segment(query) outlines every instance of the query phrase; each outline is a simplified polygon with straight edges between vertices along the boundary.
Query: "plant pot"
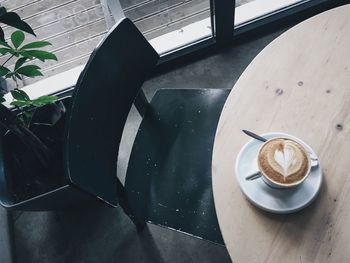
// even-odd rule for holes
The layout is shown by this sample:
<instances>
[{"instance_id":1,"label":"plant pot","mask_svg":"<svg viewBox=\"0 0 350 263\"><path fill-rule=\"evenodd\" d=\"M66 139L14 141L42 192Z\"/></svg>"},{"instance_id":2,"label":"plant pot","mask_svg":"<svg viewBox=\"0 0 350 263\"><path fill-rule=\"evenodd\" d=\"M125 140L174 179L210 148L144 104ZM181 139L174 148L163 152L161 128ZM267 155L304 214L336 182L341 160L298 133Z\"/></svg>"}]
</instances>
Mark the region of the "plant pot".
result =
<instances>
[{"instance_id":1,"label":"plant pot","mask_svg":"<svg viewBox=\"0 0 350 263\"><path fill-rule=\"evenodd\" d=\"M37 109L33 116L32 122L30 129L48 148L52 150L54 157L49 167L44 167L30 148L23 143L17 136L10 132L0 137L0 204L7 209L14 210L26 210L31 211L59 209L80 203L82 201L89 200L90 196L82 192L70 184L70 182L64 174L63 159L64 132L66 119L66 113L65 109L70 103L70 97L66 97L55 105L48 105Z\"/></svg>"}]
</instances>

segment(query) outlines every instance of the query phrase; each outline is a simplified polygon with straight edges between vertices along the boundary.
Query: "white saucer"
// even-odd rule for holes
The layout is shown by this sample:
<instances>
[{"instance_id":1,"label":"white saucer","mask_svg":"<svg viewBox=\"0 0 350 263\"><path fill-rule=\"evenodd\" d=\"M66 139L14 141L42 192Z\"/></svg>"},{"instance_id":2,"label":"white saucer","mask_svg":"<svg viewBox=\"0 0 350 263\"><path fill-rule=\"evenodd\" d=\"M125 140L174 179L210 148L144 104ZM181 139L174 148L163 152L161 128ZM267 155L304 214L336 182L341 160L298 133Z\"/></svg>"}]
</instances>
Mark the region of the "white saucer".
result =
<instances>
[{"instance_id":1,"label":"white saucer","mask_svg":"<svg viewBox=\"0 0 350 263\"><path fill-rule=\"evenodd\" d=\"M283 189L278 189L270 187L263 181L261 177L255 180L248 181L244 178L258 170L257 161L257 153L262 142L252 138L240 151L236 160L235 168L236 178L245 197L256 206L266 211L279 214L286 214L298 211L309 205L316 197L320 189L322 182L322 171L320 164L312 169L310 174L301 185L293 188ZM311 147L301 140L291 135L279 132L273 132L264 134L260 136L270 139L276 137L284 137L293 139L301 143L312 155L317 156Z\"/></svg>"}]
</instances>

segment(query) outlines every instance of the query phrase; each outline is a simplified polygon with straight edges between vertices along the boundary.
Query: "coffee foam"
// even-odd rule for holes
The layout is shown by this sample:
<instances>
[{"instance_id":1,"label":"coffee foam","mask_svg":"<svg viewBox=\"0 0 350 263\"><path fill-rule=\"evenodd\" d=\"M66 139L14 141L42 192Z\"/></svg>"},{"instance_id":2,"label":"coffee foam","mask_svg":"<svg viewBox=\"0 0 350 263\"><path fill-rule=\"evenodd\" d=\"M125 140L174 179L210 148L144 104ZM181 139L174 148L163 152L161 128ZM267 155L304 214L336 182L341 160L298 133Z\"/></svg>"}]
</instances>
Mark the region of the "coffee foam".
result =
<instances>
[{"instance_id":1,"label":"coffee foam","mask_svg":"<svg viewBox=\"0 0 350 263\"><path fill-rule=\"evenodd\" d=\"M260 169L264 172L266 176L275 181L279 183L286 183L288 184L296 182L300 180L305 176L308 171L309 167L309 160L305 151L302 146L295 142L291 140L285 139L277 139L269 141L265 144L261 150L258 158Z\"/></svg>"},{"instance_id":2,"label":"coffee foam","mask_svg":"<svg viewBox=\"0 0 350 263\"><path fill-rule=\"evenodd\" d=\"M302 166L303 157L303 153L300 149L299 147L289 141L285 141L282 148L281 149L277 148L276 148L272 159L269 160L269 162L273 168L275 170L282 174L285 177L287 177L298 171ZM269 155L270 159L273 155Z\"/></svg>"}]
</instances>

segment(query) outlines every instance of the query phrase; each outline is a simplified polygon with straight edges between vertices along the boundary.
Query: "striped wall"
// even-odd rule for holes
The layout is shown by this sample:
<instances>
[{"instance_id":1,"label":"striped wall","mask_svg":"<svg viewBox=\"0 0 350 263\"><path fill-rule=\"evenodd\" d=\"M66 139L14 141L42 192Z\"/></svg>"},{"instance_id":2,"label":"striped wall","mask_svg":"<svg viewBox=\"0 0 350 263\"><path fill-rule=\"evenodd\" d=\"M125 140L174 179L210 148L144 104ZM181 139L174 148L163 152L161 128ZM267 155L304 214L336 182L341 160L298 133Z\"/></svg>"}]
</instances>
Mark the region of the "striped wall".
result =
<instances>
[{"instance_id":1,"label":"striped wall","mask_svg":"<svg viewBox=\"0 0 350 263\"><path fill-rule=\"evenodd\" d=\"M55 53L58 58L58 62L54 61L50 61L43 63L35 60L35 64L39 65L43 70L45 77L51 76L82 64L86 62L92 50L103 36L107 30L107 26L103 10L99 0L0 0L1 5L5 7L10 11L16 11L25 21L31 25L37 35L37 40L47 40L53 44L46 49ZM30 79L32 78L24 78L24 86L39 80L40 78ZM5 27L5 34L8 38L13 28ZM33 40L36 38L27 34L26 36L28 40ZM0 62L7 58L2 57Z\"/></svg>"}]
</instances>

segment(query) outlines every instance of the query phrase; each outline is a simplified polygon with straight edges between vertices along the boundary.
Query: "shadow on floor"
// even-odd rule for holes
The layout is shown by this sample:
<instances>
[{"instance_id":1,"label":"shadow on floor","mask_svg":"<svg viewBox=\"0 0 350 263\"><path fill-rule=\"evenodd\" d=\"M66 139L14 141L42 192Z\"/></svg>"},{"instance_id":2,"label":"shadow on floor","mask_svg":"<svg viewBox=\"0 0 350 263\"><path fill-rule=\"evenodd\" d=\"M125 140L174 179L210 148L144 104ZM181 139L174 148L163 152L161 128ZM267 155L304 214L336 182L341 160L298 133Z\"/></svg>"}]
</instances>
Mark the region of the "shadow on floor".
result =
<instances>
[{"instance_id":1,"label":"shadow on floor","mask_svg":"<svg viewBox=\"0 0 350 263\"><path fill-rule=\"evenodd\" d=\"M192 262L231 262L226 250L223 246L216 245L159 227L150 225L141 233L137 233L135 227L120 208L112 209L98 203L91 203L87 206L56 212L23 212L15 223L15 234L17 257L18 263L43 262L57 263L66 262L103 262Z\"/></svg>"}]
</instances>

